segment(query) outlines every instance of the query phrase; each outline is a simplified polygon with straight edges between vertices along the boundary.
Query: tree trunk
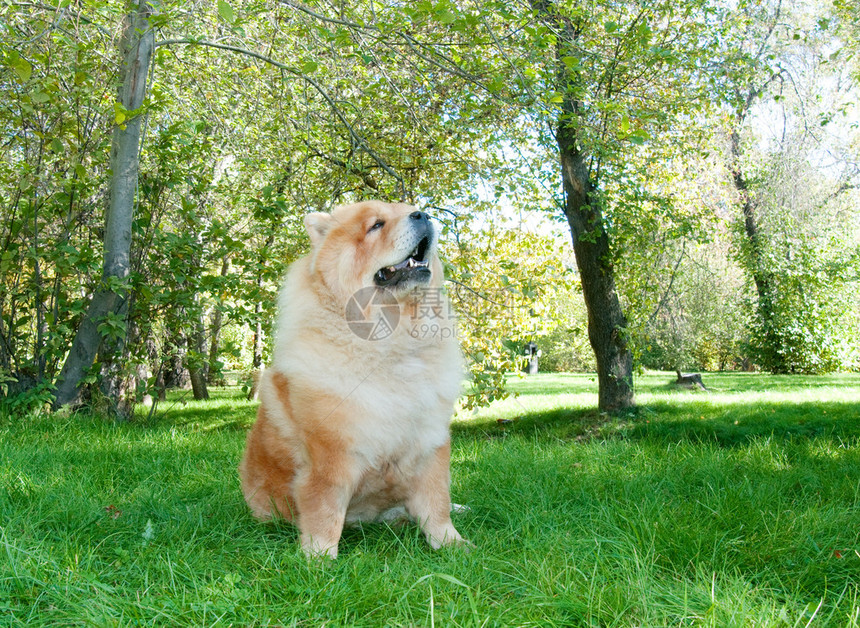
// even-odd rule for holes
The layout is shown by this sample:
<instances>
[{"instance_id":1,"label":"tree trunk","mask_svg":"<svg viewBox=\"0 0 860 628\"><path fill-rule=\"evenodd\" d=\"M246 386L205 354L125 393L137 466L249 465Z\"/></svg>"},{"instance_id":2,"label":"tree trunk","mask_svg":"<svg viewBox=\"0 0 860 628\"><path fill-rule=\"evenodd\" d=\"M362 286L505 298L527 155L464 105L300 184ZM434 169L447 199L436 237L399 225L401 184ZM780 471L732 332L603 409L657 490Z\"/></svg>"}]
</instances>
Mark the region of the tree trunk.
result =
<instances>
[{"instance_id":1,"label":"tree trunk","mask_svg":"<svg viewBox=\"0 0 860 628\"><path fill-rule=\"evenodd\" d=\"M181 309L175 314L176 318L168 322L166 342L163 343L162 350L163 354L162 363L163 381L165 389L186 388L189 384L188 372L185 367L188 341L178 320L184 320L185 314Z\"/></svg>"},{"instance_id":2,"label":"tree trunk","mask_svg":"<svg viewBox=\"0 0 860 628\"><path fill-rule=\"evenodd\" d=\"M136 113L114 128L111 153L111 176L109 202L105 216L104 259L102 278L78 330L69 353L56 382L55 407L65 405L78 398L82 379L92 365L103 339L99 327L109 315L125 312L130 264L132 224L139 167L139 151L143 117ZM125 21L120 47L121 59L121 81L118 98L125 110L137 110L142 107L146 90L146 80L154 45L154 33L150 28L149 19L153 11L146 0L137 0L129 3L129 12Z\"/></svg>"},{"instance_id":3,"label":"tree trunk","mask_svg":"<svg viewBox=\"0 0 860 628\"><path fill-rule=\"evenodd\" d=\"M158 343L152 335L152 330L145 340L145 346L148 359L149 370L155 373L152 379L150 388L155 393L153 403L166 400L166 394L165 375L164 370L165 362L162 357Z\"/></svg>"},{"instance_id":4,"label":"tree trunk","mask_svg":"<svg viewBox=\"0 0 860 628\"><path fill-rule=\"evenodd\" d=\"M576 99L575 91L584 82L579 72L571 69L562 60L578 53L575 47L580 33L571 20L561 17L552 0L532 0L532 6L558 33L556 43L556 87L562 94L563 99L556 129L556 138L559 149L564 193L564 212L569 225L587 311L589 340L596 357L598 381L598 408L607 412L619 411L634 405L632 354L627 343L627 324L616 290L608 236L602 212L602 200L597 192L597 176L593 171L590 163L599 163L599 159L590 160L586 155L589 148L597 152L595 147L582 146L588 140L579 133L579 126L587 127L587 104Z\"/></svg>"},{"instance_id":5,"label":"tree trunk","mask_svg":"<svg viewBox=\"0 0 860 628\"><path fill-rule=\"evenodd\" d=\"M36 320L36 335L33 353L35 360L37 381L42 382L45 375L46 360L45 351L45 339L48 334L45 313L45 306L42 294L43 282L40 263L38 254L33 256L34 271L34 277ZM39 251L39 227L38 223L39 205L38 199L34 199L34 209L33 220L34 224L33 245L35 251Z\"/></svg>"},{"instance_id":6,"label":"tree trunk","mask_svg":"<svg viewBox=\"0 0 860 628\"><path fill-rule=\"evenodd\" d=\"M252 384L248 392L247 399L252 400L256 397L259 374L262 367L262 304L258 302L255 305L255 317L253 341L252 356Z\"/></svg>"},{"instance_id":7,"label":"tree trunk","mask_svg":"<svg viewBox=\"0 0 860 628\"><path fill-rule=\"evenodd\" d=\"M139 334L133 322L129 321L126 334L102 339L99 351L101 366L101 379L99 387L105 399L109 405L109 413L116 419L122 421L128 420L132 417L135 401L134 396L131 391L134 375L129 368L127 349L129 343L134 344ZM124 298L118 305L117 317L127 321L131 298Z\"/></svg>"},{"instance_id":8,"label":"tree trunk","mask_svg":"<svg viewBox=\"0 0 860 628\"><path fill-rule=\"evenodd\" d=\"M189 368L190 378L193 396L194 400L205 400L209 399L209 395L205 377L202 369L198 368Z\"/></svg>"},{"instance_id":9,"label":"tree trunk","mask_svg":"<svg viewBox=\"0 0 860 628\"><path fill-rule=\"evenodd\" d=\"M220 351L220 334L223 321L223 310L217 305L211 317L211 333L208 357L208 362L207 383L211 385L217 385L223 382L224 377L221 369L218 364L218 358Z\"/></svg>"},{"instance_id":10,"label":"tree trunk","mask_svg":"<svg viewBox=\"0 0 860 628\"><path fill-rule=\"evenodd\" d=\"M263 335L262 316L263 308L258 296L258 300L255 304L254 329L252 356L252 374L253 382L247 396L248 400L254 399L256 395L260 371L262 369L263 359L262 353L263 349ZM261 256L260 261L260 267L258 271L256 282L257 292L258 295L262 295L263 275L263 267L265 264L265 256ZM271 248L274 242L274 235L269 235L264 246L263 250L267 250Z\"/></svg>"},{"instance_id":11,"label":"tree trunk","mask_svg":"<svg viewBox=\"0 0 860 628\"><path fill-rule=\"evenodd\" d=\"M757 299L757 313L761 327L759 331L763 335L758 344L769 354L768 359L769 365L774 372L784 372L786 368L782 364L780 347L781 343L774 320L774 292L773 279L767 269L763 237L760 232L758 210L754 197L750 192L746 178L741 167L741 152L739 130L743 123L743 116L736 121L736 126L732 129L730 137L730 146L732 162L731 170L733 184L739 197L744 223L744 232L747 243L747 251L748 269L751 274L756 290Z\"/></svg>"},{"instance_id":12,"label":"tree trunk","mask_svg":"<svg viewBox=\"0 0 860 628\"><path fill-rule=\"evenodd\" d=\"M561 158L565 203L564 210L570 229L587 311L589 340L596 357L599 394L598 407L605 412L617 411L634 405L632 374L633 369L632 354L627 343L626 333L627 323L616 292L608 235L605 230L601 208L583 156L576 148L576 132L568 125L560 123L557 136Z\"/></svg>"},{"instance_id":13,"label":"tree trunk","mask_svg":"<svg viewBox=\"0 0 860 628\"><path fill-rule=\"evenodd\" d=\"M0 370L7 372L13 371L13 361L14 351L11 347L8 339L9 337L4 321L4 317L0 315ZM5 308L6 304L4 295L0 294L0 309ZM10 316L11 321L14 316Z\"/></svg>"},{"instance_id":14,"label":"tree trunk","mask_svg":"<svg viewBox=\"0 0 860 628\"><path fill-rule=\"evenodd\" d=\"M224 381L224 376L222 370L222 365L219 364L218 359L220 352L220 336L223 323L223 296L215 308L212 316L208 365L207 383L211 385L219 384L223 385ZM231 263L230 256L224 258L222 265L221 274L222 279L227 277L230 273Z\"/></svg>"},{"instance_id":15,"label":"tree trunk","mask_svg":"<svg viewBox=\"0 0 860 628\"><path fill-rule=\"evenodd\" d=\"M209 399L209 395L206 380L207 369L205 360L206 354L205 330L204 319L205 313L199 303L199 295L195 295L195 328L191 338L191 348L186 357L194 400L204 400Z\"/></svg>"},{"instance_id":16,"label":"tree trunk","mask_svg":"<svg viewBox=\"0 0 860 628\"><path fill-rule=\"evenodd\" d=\"M747 182L740 165L741 155L739 132L737 128L732 130L730 139L732 162L732 178L735 189L739 196L744 222L744 230L749 246L753 277L759 297L770 293L770 281L763 268L763 250L761 234L759 229L756 204L749 190ZM737 122L739 127L741 122Z\"/></svg>"}]
</instances>

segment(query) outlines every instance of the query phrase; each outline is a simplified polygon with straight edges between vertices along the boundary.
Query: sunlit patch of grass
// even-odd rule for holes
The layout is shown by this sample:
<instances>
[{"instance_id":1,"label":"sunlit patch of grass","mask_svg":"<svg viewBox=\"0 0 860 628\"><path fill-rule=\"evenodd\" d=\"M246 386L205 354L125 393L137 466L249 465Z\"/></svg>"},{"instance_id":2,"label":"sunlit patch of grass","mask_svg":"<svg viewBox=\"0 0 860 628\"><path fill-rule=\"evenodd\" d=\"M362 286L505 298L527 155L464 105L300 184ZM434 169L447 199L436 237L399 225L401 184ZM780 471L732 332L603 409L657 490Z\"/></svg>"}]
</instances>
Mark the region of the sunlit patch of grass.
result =
<instances>
[{"instance_id":1,"label":"sunlit patch of grass","mask_svg":"<svg viewBox=\"0 0 860 628\"><path fill-rule=\"evenodd\" d=\"M860 375L798 378L743 374L703 374L710 393L672 389L673 373L648 373L637 379L638 409L613 418L596 412L596 382L589 375L547 375L511 380L518 395L473 415L460 415L453 428L452 497L472 510L455 518L457 528L477 545L472 552L429 550L416 527L369 526L346 531L336 563L307 562L300 554L294 528L287 523L259 524L249 515L239 490L236 466L257 406L235 388L214 390L209 402L195 402L178 392L130 424L119 425L88 415L0 421L0 625L197 625L704 626L859 626L860 610Z\"/></svg>"},{"instance_id":2,"label":"sunlit patch of grass","mask_svg":"<svg viewBox=\"0 0 860 628\"><path fill-rule=\"evenodd\" d=\"M188 390L172 391L165 400L158 401L154 407L140 405L136 409L135 422L147 425L168 425L210 430L219 429L247 429L254 422L256 402L248 400L246 394L239 387L209 388L209 400L195 401Z\"/></svg>"}]
</instances>

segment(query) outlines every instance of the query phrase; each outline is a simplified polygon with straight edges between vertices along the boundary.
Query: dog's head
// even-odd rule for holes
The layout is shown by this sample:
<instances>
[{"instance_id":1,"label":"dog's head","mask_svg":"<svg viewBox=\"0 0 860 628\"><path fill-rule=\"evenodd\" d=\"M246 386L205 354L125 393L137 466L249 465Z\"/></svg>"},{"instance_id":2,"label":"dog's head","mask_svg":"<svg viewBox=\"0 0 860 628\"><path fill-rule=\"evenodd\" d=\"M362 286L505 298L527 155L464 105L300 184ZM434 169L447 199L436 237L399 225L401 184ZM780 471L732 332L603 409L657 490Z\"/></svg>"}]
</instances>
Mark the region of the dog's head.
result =
<instances>
[{"instance_id":1,"label":"dog's head","mask_svg":"<svg viewBox=\"0 0 860 628\"><path fill-rule=\"evenodd\" d=\"M320 277L330 292L341 298L346 298L362 288L373 286L386 289L399 296L420 287L441 285L442 269L436 251L436 233L427 215L410 205L375 201L368 201L350 205L337 207L332 213L311 213L304 219L312 243L311 260L312 272Z\"/></svg>"}]
</instances>

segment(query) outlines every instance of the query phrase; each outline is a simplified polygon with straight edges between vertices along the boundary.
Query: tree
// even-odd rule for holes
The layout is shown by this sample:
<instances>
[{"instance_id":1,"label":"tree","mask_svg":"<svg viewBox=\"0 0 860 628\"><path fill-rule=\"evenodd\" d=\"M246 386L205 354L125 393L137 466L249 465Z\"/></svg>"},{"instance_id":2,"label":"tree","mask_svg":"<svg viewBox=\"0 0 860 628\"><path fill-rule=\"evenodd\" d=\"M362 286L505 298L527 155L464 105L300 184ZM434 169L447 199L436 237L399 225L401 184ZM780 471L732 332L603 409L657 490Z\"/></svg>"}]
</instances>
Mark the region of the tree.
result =
<instances>
[{"instance_id":1,"label":"tree","mask_svg":"<svg viewBox=\"0 0 860 628\"><path fill-rule=\"evenodd\" d=\"M38 408L53 399L51 382L66 349L67 319L79 316L77 303L81 289L88 289L91 270L99 267L97 247L93 246L95 232L87 229L89 217L103 205L110 131L100 110L111 81L99 79L116 68L98 51L106 46L107 32L89 27L72 12L57 15L10 9L0 21L0 65L4 86L0 120L3 138L0 165L0 261L0 390L20 409Z\"/></svg>"},{"instance_id":2,"label":"tree","mask_svg":"<svg viewBox=\"0 0 860 628\"><path fill-rule=\"evenodd\" d=\"M618 252L613 250L611 229L623 228L625 211L636 212L636 204L611 207L602 188L607 177L639 187L637 174L628 167L629 157L683 112L685 90L682 77L689 71L692 46L700 25L696 22L698 5L692 2L680 16L668 2L644 7L634 3L606 4L583 2L563 6L548 0L531 2L536 18L544 28L534 31L551 57L542 90L550 94L549 110L557 112L553 128L560 158L563 189L563 211L570 229L587 310L589 338L596 357L599 387L599 407L609 412L634 405L633 362L628 325L616 288L615 263Z\"/></svg>"},{"instance_id":3,"label":"tree","mask_svg":"<svg viewBox=\"0 0 860 628\"><path fill-rule=\"evenodd\" d=\"M564 193L564 212L569 224L588 316L588 334L596 358L599 392L598 408L605 411L616 411L634 405L632 352L628 345L627 324L617 293L609 240L602 207L603 201L598 193L600 158L592 159L587 152L591 149L581 133L587 113L583 110L586 105L576 95L582 88L581 70L572 69L564 62L575 50L581 27L556 22L561 27L556 56L559 69L559 86L562 90L562 100L556 132L556 140L558 144ZM550 7L539 7L542 13L551 15Z\"/></svg>"},{"instance_id":4,"label":"tree","mask_svg":"<svg viewBox=\"0 0 860 628\"><path fill-rule=\"evenodd\" d=\"M834 53L832 28L823 7L813 15L779 1L772 3L744 3L723 18L727 28L713 47L732 62L733 71L720 70L715 84L725 103L731 107L728 135L731 176L741 214L742 237L737 256L754 286L754 313L749 345L756 363L774 373L830 371L840 366L839 349L843 328L839 293L844 290L846 265L838 262L833 252L850 245L850 235L833 232L838 223L824 218L837 210L838 198L856 186L857 170L847 146L834 136L850 137L852 130L838 120L846 110L845 97L827 93L827 84L847 85L837 49ZM827 167L816 166L827 153L833 163ZM827 127L841 129L828 139ZM832 82L820 80L827 73L833 77Z\"/></svg>"},{"instance_id":5,"label":"tree","mask_svg":"<svg viewBox=\"0 0 860 628\"><path fill-rule=\"evenodd\" d=\"M105 214L104 261L101 282L91 301L56 383L55 405L61 406L76 400L86 372L92 365L100 346L106 340L114 344L108 354L115 358L127 331L128 291L128 277L130 270L132 226L138 178L141 129L144 117L141 111L146 93L147 76L154 43L154 34L150 27L151 5L144 0L129 5L120 46L121 80L116 109L116 126L114 130L111 153L111 181L108 206ZM107 377L108 398L117 399L115 372Z\"/></svg>"}]
</instances>

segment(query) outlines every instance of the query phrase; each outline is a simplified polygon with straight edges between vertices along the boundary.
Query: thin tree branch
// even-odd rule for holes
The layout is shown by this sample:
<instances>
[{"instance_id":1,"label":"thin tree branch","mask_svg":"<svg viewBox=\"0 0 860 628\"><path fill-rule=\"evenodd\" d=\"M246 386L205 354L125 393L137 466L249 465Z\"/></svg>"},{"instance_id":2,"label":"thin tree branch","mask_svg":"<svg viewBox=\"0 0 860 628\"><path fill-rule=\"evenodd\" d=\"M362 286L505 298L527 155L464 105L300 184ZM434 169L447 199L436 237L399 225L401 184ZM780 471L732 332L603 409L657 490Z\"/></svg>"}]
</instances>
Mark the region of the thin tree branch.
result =
<instances>
[{"instance_id":1,"label":"thin tree branch","mask_svg":"<svg viewBox=\"0 0 860 628\"><path fill-rule=\"evenodd\" d=\"M467 81L481 89L486 91L495 97L486 86L482 84L478 78L461 69L456 62L437 50L435 46L421 42L403 31L394 31L394 34L410 48L414 54L426 62L446 72L454 75ZM380 31L376 26L370 26L323 15L291 0L278 0L283 4L323 22L335 24L359 31L372 32L379 35ZM433 55L442 59L445 63L437 61L423 53L418 49L431 47Z\"/></svg>"},{"instance_id":2,"label":"thin tree branch","mask_svg":"<svg viewBox=\"0 0 860 628\"><path fill-rule=\"evenodd\" d=\"M433 48L432 53L448 63L444 64L429 57L420 51L418 48L426 48L430 46L419 41L407 34L400 32L399 36L415 55L426 62L443 71L458 77L466 81L489 94L494 98L498 98L498 96L492 93L487 86L482 83L478 78L464 71L451 59Z\"/></svg>"},{"instance_id":3,"label":"thin tree branch","mask_svg":"<svg viewBox=\"0 0 860 628\"><path fill-rule=\"evenodd\" d=\"M664 292L655 309L649 318L646 326L650 326L656 317L666 304L671 291L681 263L685 257L686 241L682 241L682 251L673 269L670 279L669 284Z\"/></svg>"},{"instance_id":4,"label":"thin tree branch","mask_svg":"<svg viewBox=\"0 0 860 628\"><path fill-rule=\"evenodd\" d=\"M456 280L448 278L446 281L457 285L463 288L477 296L483 300L488 302L494 305L507 309L517 309L516 307L512 307L504 304L499 303L482 294L470 287Z\"/></svg>"},{"instance_id":5,"label":"thin tree branch","mask_svg":"<svg viewBox=\"0 0 860 628\"><path fill-rule=\"evenodd\" d=\"M374 26L369 26L343 20L322 15L296 2L289 0L279 0L280 3L306 14L318 20L325 22L339 25L358 30L363 30L375 32L379 32L378 28Z\"/></svg>"}]
</instances>

